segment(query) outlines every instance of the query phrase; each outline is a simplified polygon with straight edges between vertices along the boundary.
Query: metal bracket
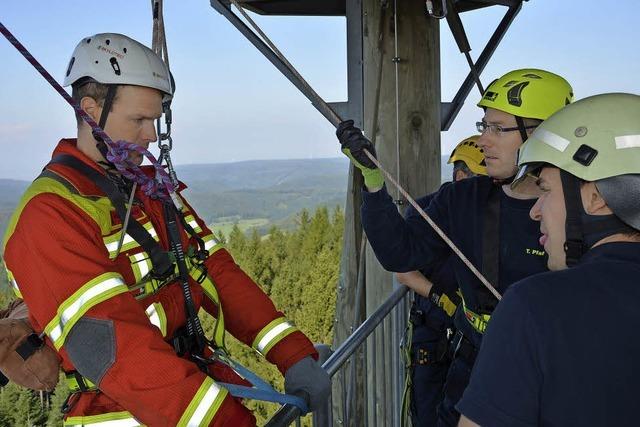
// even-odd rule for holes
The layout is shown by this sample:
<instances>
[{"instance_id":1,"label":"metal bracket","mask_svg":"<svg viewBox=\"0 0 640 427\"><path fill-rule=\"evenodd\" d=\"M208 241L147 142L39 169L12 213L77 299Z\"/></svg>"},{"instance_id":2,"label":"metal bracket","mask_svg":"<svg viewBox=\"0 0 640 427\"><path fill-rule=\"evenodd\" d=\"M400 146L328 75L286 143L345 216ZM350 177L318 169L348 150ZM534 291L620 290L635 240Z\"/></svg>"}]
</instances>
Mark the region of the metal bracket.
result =
<instances>
[{"instance_id":1,"label":"metal bracket","mask_svg":"<svg viewBox=\"0 0 640 427\"><path fill-rule=\"evenodd\" d=\"M517 15L521 10L523 0L521 0L510 6L475 63L478 74L482 72ZM475 82L474 73L470 71L451 102L445 102L441 103L441 130L444 131L448 130L458 114L464 102L468 96Z\"/></svg>"}]
</instances>

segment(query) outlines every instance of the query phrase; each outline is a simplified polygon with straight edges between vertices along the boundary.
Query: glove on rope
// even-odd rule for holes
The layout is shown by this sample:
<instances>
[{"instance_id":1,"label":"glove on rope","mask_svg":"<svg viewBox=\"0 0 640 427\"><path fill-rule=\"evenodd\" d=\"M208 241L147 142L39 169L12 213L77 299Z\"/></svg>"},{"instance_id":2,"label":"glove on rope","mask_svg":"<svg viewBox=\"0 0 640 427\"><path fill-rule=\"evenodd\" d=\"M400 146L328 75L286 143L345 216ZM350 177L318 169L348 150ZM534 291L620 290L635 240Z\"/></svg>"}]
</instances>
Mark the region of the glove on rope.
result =
<instances>
[{"instance_id":1,"label":"glove on rope","mask_svg":"<svg viewBox=\"0 0 640 427\"><path fill-rule=\"evenodd\" d=\"M58 381L60 361L56 352L41 341L35 334L28 321L28 311L26 305L21 300L13 301L7 309L0 312L0 363L0 371L10 380L16 384L29 389L53 391Z\"/></svg>"},{"instance_id":2,"label":"glove on rope","mask_svg":"<svg viewBox=\"0 0 640 427\"><path fill-rule=\"evenodd\" d=\"M285 393L295 395L305 398L308 402L311 411L316 410L326 403L331 390L331 379L326 371L311 357L307 356L290 367L285 374Z\"/></svg>"},{"instance_id":3,"label":"glove on rope","mask_svg":"<svg viewBox=\"0 0 640 427\"><path fill-rule=\"evenodd\" d=\"M373 144L365 137L360 129L354 126L354 120L348 120L340 123L336 130L336 134L342 146L342 151L362 173L367 188L381 188L384 184L384 179L382 173L363 151L365 149L371 153L376 158L376 153Z\"/></svg>"}]
</instances>

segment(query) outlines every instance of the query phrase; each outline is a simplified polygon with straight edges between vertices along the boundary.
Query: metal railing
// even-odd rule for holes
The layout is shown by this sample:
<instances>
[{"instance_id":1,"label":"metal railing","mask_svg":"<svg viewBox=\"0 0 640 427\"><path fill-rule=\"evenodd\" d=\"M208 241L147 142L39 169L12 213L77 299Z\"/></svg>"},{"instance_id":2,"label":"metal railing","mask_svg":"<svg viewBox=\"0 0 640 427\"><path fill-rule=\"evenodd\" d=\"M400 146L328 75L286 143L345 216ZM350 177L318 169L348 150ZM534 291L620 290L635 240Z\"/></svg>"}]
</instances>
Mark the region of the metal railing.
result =
<instances>
[{"instance_id":1,"label":"metal railing","mask_svg":"<svg viewBox=\"0 0 640 427\"><path fill-rule=\"evenodd\" d=\"M331 427L335 425L346 426L375 426L379 425L400 426L402 393L404 385L404 363L401 356L401 347L405 330L409 302L407 296L408 288L396 284L394 279L394 290L387 300L377 308L328 358L322 365L332 378L335 386L337 380L340 387L334 387L334 393L327 405L314 413L314 426ZM267 423L265 427L287 427L301 415L297 407L285 404ZM335 394L336 388L340 389L341 393ZM334 418L336 411L339 416Z\"/></svg>"}]
</instances>

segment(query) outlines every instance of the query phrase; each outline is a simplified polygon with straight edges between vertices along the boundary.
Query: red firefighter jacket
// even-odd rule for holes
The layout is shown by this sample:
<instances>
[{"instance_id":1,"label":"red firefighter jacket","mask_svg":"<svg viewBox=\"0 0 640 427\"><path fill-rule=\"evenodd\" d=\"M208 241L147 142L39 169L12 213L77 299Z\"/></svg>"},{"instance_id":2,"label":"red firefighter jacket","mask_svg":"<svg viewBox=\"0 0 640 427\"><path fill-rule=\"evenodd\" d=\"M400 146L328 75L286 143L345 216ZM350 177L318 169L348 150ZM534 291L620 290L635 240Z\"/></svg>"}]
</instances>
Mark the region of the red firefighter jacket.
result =
<instances>
[{"instance_id":1,"label":"red firefighter jacket","mask_svg":"<svg viewBox=\"0 0 640 427\"><path fill-rule=\"evenodd\" d=\"M108 198L94 183L74 169L60 164L50 164L26 191L11 221L5 236L5 263L14 290L28 305L34 331L45 332L49 342L60 354L64 372L79 372L89 378L94 377L98 390L79 393L66 417L65 425L90 425L110 421L119 426L165 426L249 425L255 423L253 416L216 381L238 382L239 378L218 366L210 378L188 359L177 356L169 341L186 322L184 297L179 283L162 284L150 278L151 263L149 255L127 234L118 253L122 224ZM206 276L189 261L190 285L195 305L216 317L215 341L222 341L222 328L263 355L284 373L290 366L309 355L317 357L311 342L276 309L268 297L240 268L181 195L184 204L186 220L204 241L209 254L205 261ZM130 218L140 223L165 250L169 247L162 203L137 191ZM52 154L70 154L104 174L103 169L77 149L74 140L62 140ZM195 241L180 227L184 248L195 245Z\"/></svg>"}]
</instances>

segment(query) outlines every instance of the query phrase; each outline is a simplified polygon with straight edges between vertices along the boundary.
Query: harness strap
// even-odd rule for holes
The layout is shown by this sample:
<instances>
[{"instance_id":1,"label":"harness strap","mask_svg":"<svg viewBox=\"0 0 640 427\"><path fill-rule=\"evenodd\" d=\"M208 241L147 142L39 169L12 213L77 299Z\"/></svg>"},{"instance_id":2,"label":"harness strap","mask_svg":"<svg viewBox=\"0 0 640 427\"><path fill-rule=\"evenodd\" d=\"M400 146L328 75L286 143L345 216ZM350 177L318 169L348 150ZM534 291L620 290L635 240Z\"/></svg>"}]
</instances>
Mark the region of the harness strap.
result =
<instances>
[{"instance_id":1,"label":"harness strap","mask_svg":"<svg viewBox=\"0 0 640 427\"><path fill-rule=\"evenodd\" d=\"M52 159L49 164L59 164L72 168L87 177L99 187L107 196L111 202L124 226L126 214L125 200L123 195L118 189L114 183L110 181L107 177L78 159L70 155L65 154L61 154ZM174 266L167 252L163 250L159 244L141 224L136 221L130 221L127 225L127 230L122 229L122 233L128 233L149 254L152 264L152 272L154 277L160 279L171 274L174 270ZM59 181L65 179L57 174Z\"/></svg>"},{"instance_id":2,"label":"harness strap","mask_svg":"<svg viewBox=\"0 0 640 427\"><path fill-rule=\"evenodd\" d=\"M168 202L164 202L163 204L166 227L172 251L175 257L180 277L181 286L185 302L187 318L187 334L195 339L195 348L189 349L189 352L198 356L202 355L206 344L206 340L200 320L198 317L189 283L189 271L186 264L185 255L180 236L176 219L178 215L182 218L182 214L177 214L177 210L174 205ZM196 362L205 373L207 368L200 363L199 358L195 358Z\"/></svg>"},{"instance_id":3,"label":"harness strap","mask_svg":"<svg viewBox=\"0 0 640 427\"><path fill-rule=\"evenodd\" d=\"M500 220L500 198L501 193L500 186L494 184L489 189L487 206L485 210L482 227L482 272L489 282L498 287L499 282ZM477 290L476 294L479 311L492 312L498 301L488 292L483 288Z\"/></svg>"},{"instance_id":4,"label":"harness strap","mask_svg":"<svg viewBox=\"0 0 640 427\"><path fill-rule=\"evenodd\" d=\"M576 177L561 169L560 174L564 195L566 211L566 223L565 221L566 239L564 246L566 256L566 263L568 267L574 266L580 259L586 250L582 227L581 213L583 210L580 192L580 181Z\"/></svg>"}]
</instances>

